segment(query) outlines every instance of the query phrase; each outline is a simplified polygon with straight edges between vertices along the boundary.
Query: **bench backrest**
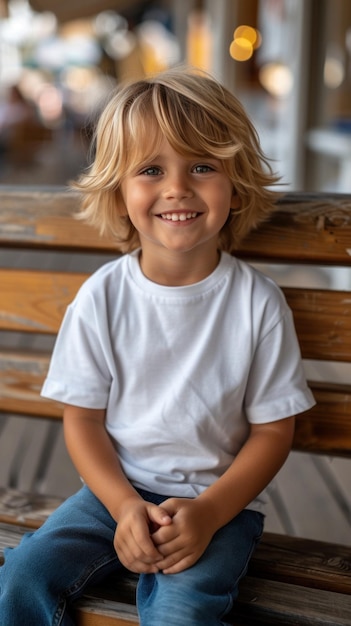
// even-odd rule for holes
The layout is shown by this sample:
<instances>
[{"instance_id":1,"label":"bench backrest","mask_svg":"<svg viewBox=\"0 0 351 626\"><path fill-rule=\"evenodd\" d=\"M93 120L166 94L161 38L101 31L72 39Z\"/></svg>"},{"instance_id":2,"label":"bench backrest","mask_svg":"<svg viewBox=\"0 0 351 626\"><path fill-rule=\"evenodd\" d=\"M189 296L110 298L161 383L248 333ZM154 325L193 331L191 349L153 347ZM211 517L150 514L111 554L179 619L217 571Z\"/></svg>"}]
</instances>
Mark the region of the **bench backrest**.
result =
<instances>
[{"instance_id":1,"label":"bench backrest","mask_svg":"<svg viewBox=\"0 0 351 626\"><path fill-rule=\"evenodd\" d=\"M48 366L51 349L35 349L35 336L56 336L66 305L73 299L78 288L88 275L88 271L72 271L59 261L61 255L66 259L85 258L97 255L97 265L117 254L118 250L113 242L99 237L96 231L73 217L77 209L77 195L62 189L48 188L0 188L0 412L47 418L61 418L62 409L59 404L40 398L39 391ZM280 266L285 270L288 266L351 267L351 196L318 194L288 194L281 199L273 217L245 240L238 252L238 256L256 264ZM351 364L351 294L346 290L282 285L293 312L303 358L315 361ZM319 382L309 381L318 403L309 413L298 416L294 445L295 450L351 457L351 384L324 380ZM30 268L19 264L23 251L31 251L35 258ZM56 260L55 267L62 266L66 269L45 269L48 265L47 259L54 254ZM19 332L32 340L15 343L10 339Z\"/></svg>"}]
</instances>

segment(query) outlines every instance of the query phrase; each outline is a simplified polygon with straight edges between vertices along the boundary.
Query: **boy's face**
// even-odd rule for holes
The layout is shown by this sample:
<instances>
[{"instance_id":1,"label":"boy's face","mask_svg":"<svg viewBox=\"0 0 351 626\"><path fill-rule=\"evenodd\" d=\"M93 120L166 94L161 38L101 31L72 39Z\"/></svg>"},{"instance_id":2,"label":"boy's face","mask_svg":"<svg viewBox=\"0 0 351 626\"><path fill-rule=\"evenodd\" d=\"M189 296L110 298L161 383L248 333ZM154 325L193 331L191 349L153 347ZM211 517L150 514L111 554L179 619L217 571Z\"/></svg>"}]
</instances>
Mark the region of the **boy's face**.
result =
<instances>
[{"instance_id":1,"label":"boy's face","mask_svg":"<svg viewBox=\"0 0 351 626\"><path fill-rule=\"evenodd\" d=\"M143 254L164 252L184 254L192 253L205 254L217 253L218 233L225 224L231 207L238 207L238 200L233 191L232 183L224 171L221 161L211 157L183 156L174 150L167 140L163 140L157 156L146 160L136 171L132 171L122 182L121 192L129 218L139 233Z\"/></svg>"}]
</instances>

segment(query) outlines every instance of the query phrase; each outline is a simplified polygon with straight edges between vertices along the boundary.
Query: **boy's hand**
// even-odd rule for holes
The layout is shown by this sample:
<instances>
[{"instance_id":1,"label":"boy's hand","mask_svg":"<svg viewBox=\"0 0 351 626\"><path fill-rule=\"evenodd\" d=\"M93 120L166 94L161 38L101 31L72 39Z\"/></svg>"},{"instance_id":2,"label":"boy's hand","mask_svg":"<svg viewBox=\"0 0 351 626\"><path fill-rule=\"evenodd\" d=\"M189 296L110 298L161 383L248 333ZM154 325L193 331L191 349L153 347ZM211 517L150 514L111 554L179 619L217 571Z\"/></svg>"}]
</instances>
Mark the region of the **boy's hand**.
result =
<instances>
[{"instance_id":1,"label":"boy's hand","mask_svg":"<svg viewBox=\"0 0 351 626\"><path fill-rule=\"evenodd\" d=\"M114 547L122 564L131 571L138 573L155 573L159 571L157 563L163 559L163 556L155 545L150 535L154 530L172 523L171 517L162 507L149 503L138 497L134 498L129 498L123 505L120 512L119 519L114 539Z\"/></svg>"},{"instance_id":2,"label":"boy's hand","mask_svg":"<svg viewBox=\"0 0 351 626\"><path fill-rule=\"evenodd\" d=\"M164 558L157 562L157 567L165 574L175 574L194 565L206 549L217 529L214 523L214 519L209 508L197 499L172 498L162 502L162 509L168 513L172 519L172 523L166 526L162 526L151 535L155 546Z\"/></svg>"}]
</instances>

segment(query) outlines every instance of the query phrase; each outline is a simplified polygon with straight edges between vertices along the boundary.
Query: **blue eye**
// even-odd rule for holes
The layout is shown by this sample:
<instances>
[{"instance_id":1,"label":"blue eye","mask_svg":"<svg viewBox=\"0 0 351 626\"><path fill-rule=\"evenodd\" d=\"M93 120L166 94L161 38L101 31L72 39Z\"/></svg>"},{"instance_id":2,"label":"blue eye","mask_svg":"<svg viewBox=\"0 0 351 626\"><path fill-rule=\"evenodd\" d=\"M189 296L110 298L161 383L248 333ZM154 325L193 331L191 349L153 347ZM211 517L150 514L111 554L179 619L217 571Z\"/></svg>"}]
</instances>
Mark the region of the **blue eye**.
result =
<instances>
[{"instance_id":1,"label":"blue eye","mask_svg":"<svg viewBox=\"0 0 351 626\"><path fill-rule=\"evenodd\" d=\"M213 169L211 166L204 164L199 164L194 167L194 171L199 174L203 173L207 173L213 171Z\"/></svg>"},{"instance_id":2,"label":"blue eye","mask_svg":"<svg viewBox=\"0 0 351 626\"><path fill-rule=\"evenodd\" d=\"M141 171L140 174L148 176L156 176L160 174L160 168L156 166L150 166Z\"/></svg>"}]
</instances>

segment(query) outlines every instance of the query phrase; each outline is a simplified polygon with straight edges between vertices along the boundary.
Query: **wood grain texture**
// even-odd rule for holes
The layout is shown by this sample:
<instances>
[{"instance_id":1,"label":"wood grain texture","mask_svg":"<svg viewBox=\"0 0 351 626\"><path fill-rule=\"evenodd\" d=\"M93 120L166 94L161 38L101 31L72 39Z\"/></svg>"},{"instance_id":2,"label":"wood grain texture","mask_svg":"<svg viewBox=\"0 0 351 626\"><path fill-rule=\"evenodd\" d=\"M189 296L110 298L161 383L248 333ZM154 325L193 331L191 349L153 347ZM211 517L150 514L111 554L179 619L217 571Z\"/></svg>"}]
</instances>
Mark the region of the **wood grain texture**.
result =
<instances>
[{"instance_id":1,"label":"wood grain texture","mask_svg":"<svg viewBox=\"0 0 351 626\"><path fill-rule=\"evenodd\" d=\"M342 194L288 193L282 197L275 211L269 220L248 236L240 247L239 255L251 259L259 259L263 261L280 263L284 260L291 263L335 265L351 266L351 196Z\"/></svg>"},{"instance_id":2,"label":"wood grain texture","mask_svg":"<svg viewBox=\"0 0 351 626\"><path fill-rule=\"evenodd\" d=\"M75 622L77 626L139 626L139 619L131 617L127 619L121 618L115 615L110 616L106 610L102 615L95 612L94 609L94 602L92 602L90 606L85 603L81 604L75 612Z\"/></svg>"},{"instance_id":3,"label":"wood grain texture","mask_svg":"<svg viewBox=\"0 0 351 626\"><path fill-rule=\"evenodd\" d=\"M348 595L351 601L351 586L350 582L351 570L351 549L338 544L329 544L325 542L265 532L263 537L254 555L249 567L249 572L251 576L284 582L302 586L316 588Z\"/></svg>"},{"instance_id":4,"label":"wood grain texture","mask_svg":"<svg viewBox=\"0 0 351 626\"><path fill-rule=\"evenodd\" d=\"M0 291L1 295L0 310L0 329L5 330L31 332L49 334L58 332L67 305L72 301L83 281L87 278L87 274L79 274L28 270L2 269L0 273Z\"/></svg>"},{"instance_id":5,"label":"wood grain texture","mask_svg":"<svg viewBox=\"0 0 351 626\"><path fill-rule=\"evenodd\" d=\"M81 251L99 251L103 250L115 253L117 249L115 243L110 240L100 238L95 229L74 217L78 213L79 203L79 197L76 193L60 188L50 188L46 189L29 187L13 188L0 187L0 243L2 247L16 247L21 248Z\"/></svg>"},{"instance_id":6,"label":"wood grain texture","mask_svg":"<svg viewBox=\"0 0 351 626\"><path fill-rule=\"evenodd\" d=\"M0 412L17 414L38 417L62 418L62 406L60 403L45 399L40 396L40 391L49 366L50 355L37 352L24 352L4 350L0 350Z\"/></svg>"},{"instance_id":7,"label":"wood grain texture","mask_svg":"<svg viewBox=\"0 0 351 626\"><path fill-rule=\"evenodd\" d=\"M63 498L43 494L23 492L18 490L0 487L0 543L1 541L1 528L5 529L4 524L10 524L22 526L26 531L29 528L35 529L40 527L50 514L63 502ZM20 535L14 535L14 546L18 542Z\"/></svg>"},{"instance_id":8,"label":"wood grain texture","mask_svg":"<svg viewBox=\"0 0 351 626\"><path fill-rule=\"evenodd\" d=\"M296 450L313 453L326 454L332 456L351 457L351 385L343 385L315 382L309 382L317 404L307 412L297 415L296 420L296 426L293 447Z\"/></svg>"},{"instance_id":9,"label":"wood grain texture","mask_svg":"<svg viewBox=\"0 0 351 626\"><path fill-rule=\"evenodd\" d=\"M293 312L295 325L303 357L307 359L325 360L347 362L351 361L351 293L344 291L334 291L313 289L283 288L288 303Z\"/></svg>"},{"instance_id":10,"label":"wood grain texture","mask_svg":"<svg viewBox=\"0 0 351 626\"><path fill-rule=\"evenodd\" d=\"M229 623L237 625L237 619L242 620L249 626L257 626L263 624L271 626L349 626L351 622L351 596L347 595L318 590L281 582L255 578L248 576L241 583L239 597Z\"/></svg>"}]
</instances>

